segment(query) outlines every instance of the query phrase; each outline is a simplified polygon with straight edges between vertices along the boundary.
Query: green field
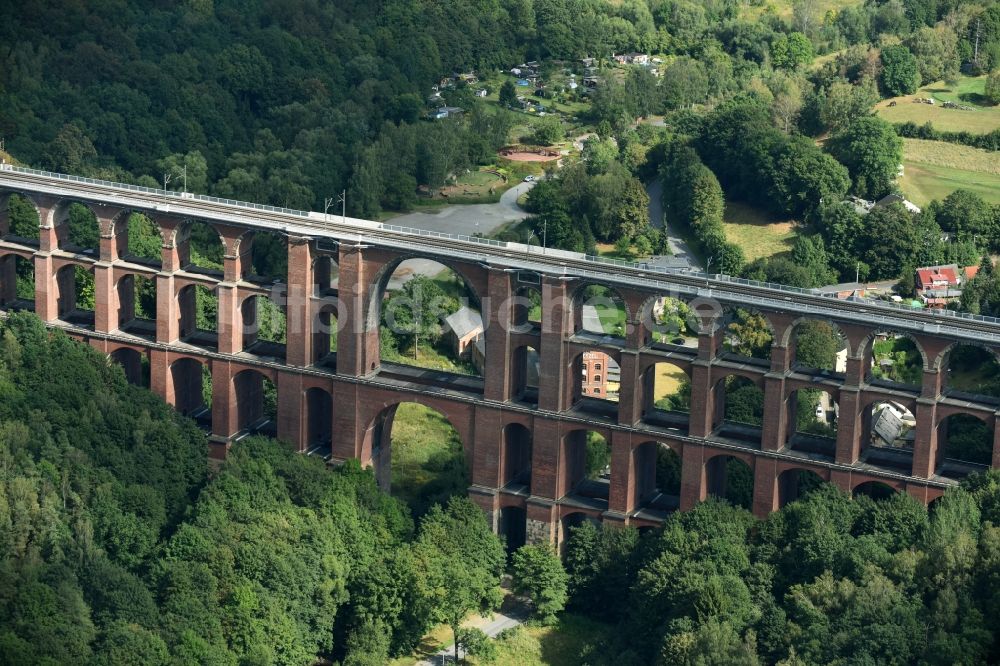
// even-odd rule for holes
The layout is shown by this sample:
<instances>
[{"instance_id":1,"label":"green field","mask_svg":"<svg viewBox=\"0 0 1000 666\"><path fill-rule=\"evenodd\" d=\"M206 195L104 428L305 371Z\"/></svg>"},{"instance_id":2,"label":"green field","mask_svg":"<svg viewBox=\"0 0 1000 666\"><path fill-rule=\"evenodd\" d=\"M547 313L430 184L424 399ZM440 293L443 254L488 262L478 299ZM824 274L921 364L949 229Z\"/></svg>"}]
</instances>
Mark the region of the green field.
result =
<instances>
[{"instance_id":1,"label":"green field","mask_svg":"<svg viewBox=\"0 0 1000 666\"><path fill-rule=\"evenodd\" d=\"M976 193L994 204L1000 204L1000 156L993 152L942 142L913 139L904 139L904 176L899 182L901 189L908 199L922 207L934 199L941 200L956 189L965 189Z\"/></svg>"},{"instance_id":2,"label":"green field","mask_svg":"<svg viewBox=\"0 0 1000 666\"><path fill-rule=\"evenodd\" d=\"M953 87L943 82L936 82L918 89L916 94L879 102L875 108L881 117L893 123L912 122L922 125L929 121L939 131L965 131L973 133L987 133L1000 128L1000 106L986 104L983 95L986 76L968 77L962 76ZM943 101L949 101L974 108L971 110L947 109L940 106ZM933 105L915 102L915 98L929 98L933 98L937 102ZM897 103L895 107L888 107L893 100Z\"/></svg>"},{"instance_id":3,"label":"green field","mask_svg":"<svg viewBox=\"0 0 1000 666\"><path fill-rule=\"evenodd\" d=\"M723 225L727 239L742 249L748 261L784 253L790 251L797 234L794 221L777 219L747 204L740 202L727 201Z\"/></svg>"}]
</instances>

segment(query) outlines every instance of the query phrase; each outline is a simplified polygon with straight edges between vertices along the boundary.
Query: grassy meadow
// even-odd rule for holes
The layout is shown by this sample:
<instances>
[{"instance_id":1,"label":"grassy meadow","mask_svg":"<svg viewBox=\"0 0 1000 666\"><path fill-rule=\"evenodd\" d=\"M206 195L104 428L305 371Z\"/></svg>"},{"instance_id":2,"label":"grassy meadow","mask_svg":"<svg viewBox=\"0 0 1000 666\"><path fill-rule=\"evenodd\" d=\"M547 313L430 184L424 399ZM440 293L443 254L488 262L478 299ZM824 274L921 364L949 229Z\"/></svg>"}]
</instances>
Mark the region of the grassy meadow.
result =
<instances>
[{"instance_id":1,"label":"grassy meadow","mask_svg":"<svg viewBox=\"0 0 1000 666\"><path fill-rule=\"evenodd\" d=\"M791 250L797 233L794 221L777 219L754 207L741 202L727 201L723 225L727 239L741 247L748 261L784 253Z\"/></svg>"},{"instance_id":2,"label":"grassy meadow","mask_svg":"<svg viewBox=\"0 0 1000 666\"><path fill-rule=\"evenodd\" d=\"M904 139L904 174L899 183L904 194L916 204L922 206L934 199L941 200L956 189L965 189L976 193L992 203L1000 205L1000 157L997 153L955 144L917 139Z\"/></svg>"},{"instance_id":3,"label":"grassy meadow","mask_svg":"<svg viewBox=\"0 0 1000 666\"><path fill-rule=\"evenodd\" d=\"M880 101L875 108L879 116L892 123L913 122L920 126L930 121L937 130L958 132L962 131L985 134L1000 128L1000 105L988 105L983 96L986 76L970 77L962 76L954 86L943 82L932 83L919 89L916 94ZM973 108L971 110L947 109L940 106L945 100ZM935 104L916 103L915 98L929 98L935 99ZM896 106L888 106L895 100Z\"/></svg>"}]
</instances>

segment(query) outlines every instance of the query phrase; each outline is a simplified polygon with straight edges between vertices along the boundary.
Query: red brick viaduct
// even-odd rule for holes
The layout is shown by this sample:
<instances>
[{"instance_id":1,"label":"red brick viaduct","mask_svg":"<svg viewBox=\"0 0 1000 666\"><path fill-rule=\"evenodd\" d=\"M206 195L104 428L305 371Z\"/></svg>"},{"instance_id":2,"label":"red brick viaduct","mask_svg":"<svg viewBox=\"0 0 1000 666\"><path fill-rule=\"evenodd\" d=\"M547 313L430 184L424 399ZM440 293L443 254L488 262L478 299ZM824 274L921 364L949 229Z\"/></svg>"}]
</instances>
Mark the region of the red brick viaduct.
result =
<instances>
[{"instance_id":1,"label":"red brick viaduct","mask_svg":"<svg viewBox=\"0 0 1000 666\"><path fill-rule=\"evenodd\" d=\"M849 492L876 481L929 503L975 465L952 464L942 456L946 417L957 414L975 415L997 433L997 401L953 397L944 388L947 352L956 342L999 344L1000 325L961 319L943 322L923 313L902 313L868 304L851 304L757 286L681 274L650 273L643 266L607 266L568 254L505 244L413 234L370 223L187 196L9 168L0 171L0 299L4 308L33 307L15 296L15 262L20 258L34 265L34 310L42 320L97 348L125 366L126 376L138 381L142 357L148 359L150 388L183 413L210 414L212 456L224 456L230 442L262 419L264 379L277 387L276 435L304 451L326 445L334 462L356 457L366 464L388 459L389 435L396 406L410 400L443 413L461 438L471 481L469 493L500 530L521 539L563 541L566 526L584 517L640 527L659 524L669 508L687 509L726 486L726 460L737 459L752 469L754 513L762 517L795 497L795 474L807 470ZM481 380L382 365L379 350L380 310L388 277L401 261L414 257L434 259L460 275L481 305L485 325L486 367ZM869 377L875 333L889 330L912 337L924 359L920 386L887 385ZM847 343L846 373L812 372L797 365L795 327L812 318L834 323ZM722 351L724 307L752 304L774 330L770 361L737 357ZM647 316L652 303L663 294L688 300L702 317L697 347L654 342ZM579 330L582 288L596 284L615 288L625 305L628 325L625 337L596 336ZM824 389L840 409L836 437L800 446L794 431L796 390ZM870 445L870 407L885 400L907 407L917 418L912 450L880 451ZM725 379L736 374L764 389L763 428L730 427L721 419ZM615 359L622 370L618 404L580 397L581 354L596 347ZM652 376L657 363L669 363L686 372L691 384L690 414L662 414L651 405ZM255 232L279 233L288 247L288 281L276 286L251 276L249 258ZM254 297L275 295L288 319L285 345L253 345ZM188 230L193 220L211 225L224 247L224 272L206 271L192 266ZM133 211L147 215L163 236L160 262L142 261L129 255L126 218ZM71 201L90 207L100 226L100 252L88 254L68 245L66 214ZM581 491L586 432L600 433L611 447L610 481ZM6 214L8 197L16 192L32 201L41 217L38 238L14 237ZM656 488L655 463L659 447L668 447L681 457L679 496L665 502ZM210 334L195 330L194 285L212 290L218 298L217 331ZM155 281L156 320L136 321L133 295L137 276ZM96 305L91 315L75 308L74 266L93 272ZM528 323L516 298L527 287L542 292L541 324ZM527 348L539 353L538 390L526 386ZM201 405L203 368L211 374L211 405ZM339 327L335 353L328 353L331 316ZM338 271L337 290L330 289L330 271ZM1000 464L994 443L992 465Z\"/></svg>"}]
</instances>

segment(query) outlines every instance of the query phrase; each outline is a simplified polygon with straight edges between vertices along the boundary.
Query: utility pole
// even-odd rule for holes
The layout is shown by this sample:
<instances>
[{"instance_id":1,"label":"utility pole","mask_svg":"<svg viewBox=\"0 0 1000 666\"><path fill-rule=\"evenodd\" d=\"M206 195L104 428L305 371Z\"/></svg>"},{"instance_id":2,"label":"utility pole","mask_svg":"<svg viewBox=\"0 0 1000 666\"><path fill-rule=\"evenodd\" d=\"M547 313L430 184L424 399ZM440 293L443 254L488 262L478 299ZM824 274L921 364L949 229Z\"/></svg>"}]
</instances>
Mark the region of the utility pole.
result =
<instances>
[{"instance_id":1,"label":"utility pole","mask_svg":"<svg viewBox=\"0 0 1000 666\"><path fill-rule=\"evenodd\" d=\"M543 220L543 254L547 253L546 252L547 244L547 220Z\"/></svg>"},{"instance_id":2,"label":"utility pole","mask_svg":"<svg viewBox=\"0 0 1000 666\"><path fill-rule=\"evenodd\" d=\"M342 204L342 222L346 225L346 189L340 193L336 201Z\"/></svg>"},{"instance_id":3,"label":"utility pole","mask_svg":"<svg viewBox=\"0 0 1000 666\"><path fill-rule=\"evenodd\" d=\"M164 173L163 178L164 185L163 187L164 191L167 191L167 187L172 177L170 173Z\"/></svg>"},{"instance_id":4,"label":"utility pole","mask_svg":"<svg viewBox=\"0 0 1000 666\"><path fill-rule=\"evenodd\" d=\"M856 263L856 284L859 284L860 280L859 278L860 272L860 262Z\"/></svg>"},{"instance_id":5,"label":"utility pole","mask_svg":"<svg viewBox=\"0 0 1000 666\"><path fill-rule=\"evenodd\" d=\"M973 61L978 67L979 65L978 53L980 34L980 29L981 19L977 17L976 26L976 32L974 48L974 56Z\"/></svg>"},{"instance_id":6,"label":"utility pole","mask_svg":"<svg viewBox=\"0 0 1000 666\"><path fill-rule=\"evenodd\" d=\"M183 191L186 195L187 191L187 166L186 162L183 166L182 174L183 180Z\"/></svg>"},{"instance_id":7,"label":"utility pole","mask_svg":"<svg viewBox=\"0 0 1000 666\"><path fill-rule=\"evenodd\" d=\"M324 200L324 207L323 212L325 221L329 221L328 216L328 211L335 200L331 197L326 197Z\"/></svg>"}]
</instances>

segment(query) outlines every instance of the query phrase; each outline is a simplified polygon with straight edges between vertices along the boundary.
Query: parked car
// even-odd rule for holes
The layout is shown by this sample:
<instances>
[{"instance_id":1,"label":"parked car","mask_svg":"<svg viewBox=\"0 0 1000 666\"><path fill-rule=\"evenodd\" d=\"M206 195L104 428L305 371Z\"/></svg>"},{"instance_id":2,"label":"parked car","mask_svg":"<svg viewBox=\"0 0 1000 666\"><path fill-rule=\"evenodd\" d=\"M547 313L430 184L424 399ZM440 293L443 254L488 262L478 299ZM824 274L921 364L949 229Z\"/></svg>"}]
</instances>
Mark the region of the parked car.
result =
<instances>
[{"instance_id":1,"label":"parked car","mask_svg":"<svg viewBox=\"0 0 1000 666\"><path fill-rule=\"evenodd\" d=\"M523 182L531 182L535 181L535 176L532 175L528 175L524 177Z\"/></svg>"}]
</instances>

